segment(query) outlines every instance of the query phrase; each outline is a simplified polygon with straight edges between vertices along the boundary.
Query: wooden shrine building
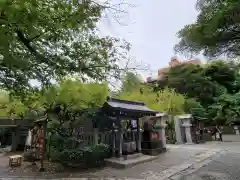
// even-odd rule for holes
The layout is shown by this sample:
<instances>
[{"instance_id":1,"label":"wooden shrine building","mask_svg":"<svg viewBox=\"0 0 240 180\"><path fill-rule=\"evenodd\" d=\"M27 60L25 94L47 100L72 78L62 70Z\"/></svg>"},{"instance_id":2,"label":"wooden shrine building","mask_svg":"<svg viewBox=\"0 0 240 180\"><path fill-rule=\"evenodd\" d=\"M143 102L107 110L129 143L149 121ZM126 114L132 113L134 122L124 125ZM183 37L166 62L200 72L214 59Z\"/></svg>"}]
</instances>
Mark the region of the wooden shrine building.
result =
<instances>
[{"instance_id":1,"label":"wooden shrine building","mask_svg":"<svg viewBox=\"0 0 240 180\"><path fill-rule=\"evenodd\" d=\"M114 98L110 98L108 97L107 101L103 106L100 113L102 117L106 116L109 118L103 119L104 118L99 119L100 123L102 122L100 121L107 121L111 124L111 128L113 133L112 144L112 150L113 156L120 157L126 152L123 151L126 151L128 145L132 147L136 150L132 153L138 152L136 153L141 152L141 129L142 125L139 119L143 117L150 116L155 116L158 112L154 110L152 110L145 106L144 102L132 101L122 100ZM131 139L127 142L124 141L124 136L126 133L131 133L136 137Z\"/></svg>"}]
</instances>

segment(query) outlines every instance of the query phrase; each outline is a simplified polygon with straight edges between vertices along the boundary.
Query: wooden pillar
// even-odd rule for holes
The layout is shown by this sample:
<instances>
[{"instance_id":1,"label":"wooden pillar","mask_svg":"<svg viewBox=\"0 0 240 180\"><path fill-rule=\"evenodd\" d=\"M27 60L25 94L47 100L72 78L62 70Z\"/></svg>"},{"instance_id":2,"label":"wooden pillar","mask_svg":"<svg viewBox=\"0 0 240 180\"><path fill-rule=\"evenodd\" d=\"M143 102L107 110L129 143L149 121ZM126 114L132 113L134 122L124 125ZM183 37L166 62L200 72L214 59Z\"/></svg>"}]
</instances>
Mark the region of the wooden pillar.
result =
<instances>
[{"instance_id":1,"label":"wooden pillar","mask_svg":"<svg viewBox=\"0 0 240 180\"><path fill-rule=\"evenodd\" d=\"M112 144L113 142L112 147L112 156L113 156L117 155L115 153L115 147L116 149L115 145L116 147L115 140L115 131L113 129L112 134L112 142L113 140Z\"/></svg>"},{"instance_id":2,"label":"wooden pillar","mask_svg":"<svg viewBox=\"0 0 240 180\"><path fill-rule=\"evenodd\" d=\"M98 144L99 135L98 130L99 129L95 127L94 129L93 127L93 144L96 145Z\"/></svg>"},{"instance_id":3,"label":"wooden pillar","mask_svg":"<svg viewBox=\"0 0 240 180\"><path fill-rule=\"evenodd\" d=\"M118 138L117 136L118 142L117 141L118 144L118 157L122 157L122 147L123 139L122 132L121 121L118 115L117 120L117 122L118 126L117 124L118 130L117 134Z\"/></svg>"},{"instance_id":4,"label":"wooden pillar","mask_svg":"<svg viewBox=\"0 0 240 180\"><path fill-rule=\"evenodd\" d=\"M16 151L19 143L19 139L20 135L19 132L20 134L20 127L18 126L14 128L12 135L12 139L11 150L12 152Z\"/></svg>"},{"instance_id":5,"label":"wooden pillar","mask_svg":"<svg viewBox=\"0 0 240 180\"><path fill-rule=\"evenodd\" d=\"M16 142L16 137L17 139L16 134L16 129L14 129L12 133L12 139L11 146L11 150L12 152L16 151L16 145L17 147Z\"/></svg>"},{"instance_id":6,"label":"wooden pillar","mask_svg":"<svg viewBox=\"0 0 240 180\"><path fill-rule=\"evenodd\" d=\"M141 152L141 135L140 126L139 119L137 119L137 137L136 138L137 142L136 146L137 148L137 152Z\"/></svg>"}]
</instances>

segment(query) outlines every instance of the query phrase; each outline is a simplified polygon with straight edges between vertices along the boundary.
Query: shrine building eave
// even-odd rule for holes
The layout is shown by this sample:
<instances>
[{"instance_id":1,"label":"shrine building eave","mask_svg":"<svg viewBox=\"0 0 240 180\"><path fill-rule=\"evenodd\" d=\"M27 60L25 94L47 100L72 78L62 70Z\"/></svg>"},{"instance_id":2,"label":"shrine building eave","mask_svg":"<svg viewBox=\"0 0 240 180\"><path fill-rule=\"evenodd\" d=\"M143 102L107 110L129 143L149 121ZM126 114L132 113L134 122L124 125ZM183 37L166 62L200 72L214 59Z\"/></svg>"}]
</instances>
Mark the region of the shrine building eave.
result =
<instances>
[{"instance_id":1,"label":"shrine building eave","mask_svg":"<svg viewBox=\"0 0 240 180\"><path fill-rule=\"evenodd\" d=\"M151 109L146 106L145 105L143 102L135 101L122 100L115 98L110 98L108 97L107 101L104 105L104 108L106 108L114 112L112 113L117 115L124 116L131 116L133 115L137 117L152 116L154 116L160 112Z\"/></svg>"}]
</instances>

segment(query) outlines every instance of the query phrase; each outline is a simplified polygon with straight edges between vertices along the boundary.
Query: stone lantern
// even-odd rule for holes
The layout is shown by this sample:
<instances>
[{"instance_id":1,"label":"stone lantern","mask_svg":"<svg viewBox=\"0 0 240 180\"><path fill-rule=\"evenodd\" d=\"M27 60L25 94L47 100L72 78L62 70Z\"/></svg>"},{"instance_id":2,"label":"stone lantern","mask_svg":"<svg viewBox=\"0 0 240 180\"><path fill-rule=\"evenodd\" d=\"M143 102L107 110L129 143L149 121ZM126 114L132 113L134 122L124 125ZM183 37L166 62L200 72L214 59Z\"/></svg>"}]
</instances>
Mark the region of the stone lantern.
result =
<instances>
[{"instance_id":1,"label":"stone lantern","mask_svg":"<svg viewBox=\"0 0 240 180\"><path fill-rule=\"evenodd\" d=\"M240 134L239 131L238 126L234 126L234 130L237 136L238 135Z\"/></svg>"},{"instance_id":2,"label":"stone lantern","mask_svg":"<svg viewBox=\"0 0 240 180\"><path fill-rule=\"evenodd\" d=\"M192 144L191 128L192 124L191 125L192 115L190 114L183 114L185 115L180 115L175 117L174 121L175 125L176 139L178 144L182 144L184 143L188 144ZM185 142L183 141L186 140Z\"/></svg>"}]
</instances>

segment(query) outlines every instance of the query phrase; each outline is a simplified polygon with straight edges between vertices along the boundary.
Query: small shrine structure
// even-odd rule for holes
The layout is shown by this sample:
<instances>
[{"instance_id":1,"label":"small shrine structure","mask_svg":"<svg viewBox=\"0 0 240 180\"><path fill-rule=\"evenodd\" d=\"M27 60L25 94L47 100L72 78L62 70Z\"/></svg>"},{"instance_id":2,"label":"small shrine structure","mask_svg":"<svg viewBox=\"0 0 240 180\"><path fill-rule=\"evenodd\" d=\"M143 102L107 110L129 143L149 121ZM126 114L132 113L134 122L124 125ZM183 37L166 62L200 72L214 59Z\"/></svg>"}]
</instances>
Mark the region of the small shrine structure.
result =
<instances>
[{"instance_id":1,"label":"small shrine structure","mask_svg":"<svg viewBox=\"0 0 240 180\"><path fill-rule=\"evenodd\" d=\"M133 149L132 153L140 153L141 151L141 145L142 139L141 135L142 127L141 129L142 123L140 122L140 118L148 116L155 116L158 112L154 110L152 110L145 106L144 102L132 101L122 100L114 98L109 98L108 96L107 102L103 105L101 113L105 114L109 117L107 121L111 121L113 134L113 139L112 150L113 156L118 157L122 157L123 153L127 155L131 153L129 149ZM132 134L131 138L124 137L129 130Z\"/></svg>"}]
</instances>

